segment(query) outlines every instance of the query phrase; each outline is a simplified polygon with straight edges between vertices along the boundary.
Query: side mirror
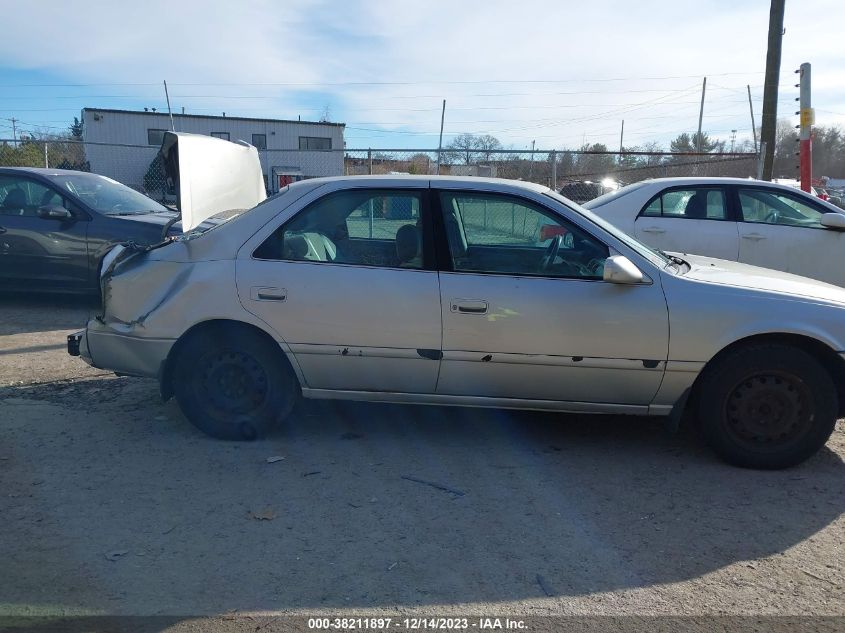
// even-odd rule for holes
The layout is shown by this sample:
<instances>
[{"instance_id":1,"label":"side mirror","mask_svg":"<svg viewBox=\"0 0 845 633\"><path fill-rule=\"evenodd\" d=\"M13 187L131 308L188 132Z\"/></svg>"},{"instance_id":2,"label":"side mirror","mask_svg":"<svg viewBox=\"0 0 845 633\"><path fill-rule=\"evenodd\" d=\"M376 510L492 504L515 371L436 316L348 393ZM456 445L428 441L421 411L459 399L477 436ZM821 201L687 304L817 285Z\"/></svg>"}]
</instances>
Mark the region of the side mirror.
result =
<instances>
[{"instance_id":1,"label":"side mirror","mask_svg":"<svg viewBox=\"0 0 845 633\"><path fill-rule=\"evenodd\" d=\"M46 219L51 219L62 220L64 221L73 219L73 214L68 210L60 206L47 205L39 208L37 213L39 218Z\"/></svg>"},{"instance_id":2,"label":"side mirror","mask_svg":"<svg viewBox=\"0 0 845 633\"><path fill-rule=\"evenodd\" d=\"M845 214L834 212L830 212L822 215L820 219L821 225L827 228L842 230L845 230Z\"/></svg>"},{"instance_id":3,"label":"side mirror","mask_svg":"<svg viewBox=\"0 0 845 633\"><path fill-rule=\"evenodd\" d=\"M614 255L607 258L604 264L603 277L604 281L617 284L636 284L643 283L644 279L643 273L638 269L636 265L623 255Z\"/></svg>"}]
</instances>

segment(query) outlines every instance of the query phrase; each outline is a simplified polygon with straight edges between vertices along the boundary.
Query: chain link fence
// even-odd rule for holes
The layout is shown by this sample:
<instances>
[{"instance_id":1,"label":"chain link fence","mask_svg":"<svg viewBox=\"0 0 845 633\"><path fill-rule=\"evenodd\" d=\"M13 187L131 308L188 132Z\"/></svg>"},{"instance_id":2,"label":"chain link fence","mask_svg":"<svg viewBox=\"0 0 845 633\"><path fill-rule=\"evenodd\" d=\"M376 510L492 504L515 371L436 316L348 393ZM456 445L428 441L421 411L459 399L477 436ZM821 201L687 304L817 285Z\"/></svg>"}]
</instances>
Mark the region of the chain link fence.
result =
<instances>
[{"instance_id":1,"label":"chain link fence","mask_svg":"<svg viewBox=\"0 0 845 633\"><path fill-rule=\"evenodd\" d=\"M563 150L539 151L519 150L471 151L416 149L289 150L261 149L259 153L268 193L272 193L293 181L325 176L385 174L442 175L504 178L539 183L553 188L572 200L585 202L611 189L645 179L675 176L715 176L758 177L759 155L747 153L590 152ZM0 166L47 167L88 171L109 177L164 203L173 203L176 195L165 176L156 146L85 142L71 139L49 140L24 140L0 139Z\"/></svg>"}]
</instances>

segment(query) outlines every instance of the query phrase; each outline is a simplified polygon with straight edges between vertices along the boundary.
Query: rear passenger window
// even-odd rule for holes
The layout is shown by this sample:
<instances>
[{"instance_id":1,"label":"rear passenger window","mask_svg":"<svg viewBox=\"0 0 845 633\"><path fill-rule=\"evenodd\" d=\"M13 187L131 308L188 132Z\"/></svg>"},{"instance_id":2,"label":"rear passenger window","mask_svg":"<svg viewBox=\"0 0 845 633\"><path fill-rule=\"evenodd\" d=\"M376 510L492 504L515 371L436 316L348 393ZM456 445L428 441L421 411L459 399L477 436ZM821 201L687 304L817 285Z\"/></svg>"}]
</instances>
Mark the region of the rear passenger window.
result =
<instances>
[{"instance_id":1,"label":"rear passenger window","mask_svg":"<svg viewBox=\"0 0 845 633\"><path fill-rule=\"evenodd\" d=\"M727 214L724 191L719 188L704 188L677 189L664 192L649 202L642 211L640 216L693 219L701 220L705 219L722 220L727 219Z\"/></svg>"},{"instance_id":2,"label":"rear passenger window","mask_svg":"<svg viewBox=\"0 0 845 633\"><path fill-rule=\"evenodd\" d=\"M422 243L421 194L415 191L351 190L327 195L303 210L273 233L253 254L256 259L318 262L357 265L419 269L423 268Z\"/></svg>"}]
</instances>

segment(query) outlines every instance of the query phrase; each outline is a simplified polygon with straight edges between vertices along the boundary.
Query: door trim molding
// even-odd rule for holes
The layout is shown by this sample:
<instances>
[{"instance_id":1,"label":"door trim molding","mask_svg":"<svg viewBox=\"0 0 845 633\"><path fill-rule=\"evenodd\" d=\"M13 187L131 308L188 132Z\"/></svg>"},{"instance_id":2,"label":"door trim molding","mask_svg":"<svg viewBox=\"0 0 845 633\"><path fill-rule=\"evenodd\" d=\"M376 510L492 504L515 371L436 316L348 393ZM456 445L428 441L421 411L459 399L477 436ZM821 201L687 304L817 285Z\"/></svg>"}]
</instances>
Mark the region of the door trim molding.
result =
<instances>
[{"instance_id":1,"label":"door trim molding","mask_svg":"<svg viewBox=\"0 0 845 633\"><path fill-rule=\"evenodd\" d=\"M601 403L520 399L433 394L336 390L302 388L302 394L304 398L377 402L406 404L439 405L473 407L581 413L644 415L655 415L648 405L632 405L612 403Z\"/></svg>"},{"instance_id":2,"label":"door trim molding","mask_svg":"<svg viewBox=\"0 0 845 633\"><path fill-rule=\"evenodd\" d=\"M662 359L631 359L546 355L539 354L499 353L484 351L443 350L443 361L498 363L505 364L555 366L565 367L628 370L642 370L658 372L663 372L666 367L666 361Z\"/></svg>"}]
</instances>

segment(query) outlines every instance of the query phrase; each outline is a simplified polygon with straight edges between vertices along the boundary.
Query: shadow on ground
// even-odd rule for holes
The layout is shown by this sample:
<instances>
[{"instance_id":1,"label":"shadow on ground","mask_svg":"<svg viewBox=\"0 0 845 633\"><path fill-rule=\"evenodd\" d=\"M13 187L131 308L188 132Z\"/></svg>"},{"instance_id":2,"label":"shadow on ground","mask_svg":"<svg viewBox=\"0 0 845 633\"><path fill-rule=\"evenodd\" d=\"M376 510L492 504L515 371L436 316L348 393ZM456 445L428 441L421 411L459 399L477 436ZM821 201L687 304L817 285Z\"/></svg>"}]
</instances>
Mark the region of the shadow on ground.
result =
<instances>
[{"instance_id":1,"label":"shadow on ground","mask_svg":"<svg viewBox=\"0 0 845 633\"><path fill-rule=\"evenodd\" d=\"M0 500L2 522L0 602L10 605L63 605L126 614L193 614L302 608L385 607L509 601L551 596L575 596L690 580L740 561L776 556L824 528L845 510L842 459L828 448L800 467L780 472L749 471L726 466L700 447L692 434L668 435L658 420L621 417L576 416L467 409L304 401L272 438L254 443L225 443L204 437L183 419L173 403L159 404L154 381L135 379L97 379L74 383L1 389L0 467L8 494ZM57 597L55 584L74 585Z\"/></svg>"},{"instance_id":2,"label":"shadow on ground","mask_svg":"<svg viewBox=\"0 0 845 633\"><path fill-rule=\"evenodd\" d=\"M3 314L3 320L0 324L0 335L83 328L88 319L100 311L100 301L98 297L80 295L40 294L2 291L0 295L0 308Z\"/></svg>"}]
</instances>

